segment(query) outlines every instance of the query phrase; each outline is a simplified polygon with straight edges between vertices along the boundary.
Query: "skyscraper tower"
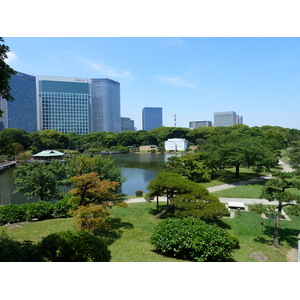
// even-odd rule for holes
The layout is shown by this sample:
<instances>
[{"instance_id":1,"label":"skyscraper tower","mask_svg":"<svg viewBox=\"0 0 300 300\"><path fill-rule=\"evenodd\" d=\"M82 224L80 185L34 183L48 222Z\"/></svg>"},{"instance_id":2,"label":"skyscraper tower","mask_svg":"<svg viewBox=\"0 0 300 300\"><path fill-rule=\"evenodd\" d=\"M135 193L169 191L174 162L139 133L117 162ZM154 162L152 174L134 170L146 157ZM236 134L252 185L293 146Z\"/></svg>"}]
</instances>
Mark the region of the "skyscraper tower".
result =
<instances>
[{"instance_id":1,"label":"skyscraper tower","mask_svg":"<svg viewBox=\"0 0 300 300\"><path fill-rule=\"evenodd\" d=\"M36 82L35 77L24 73L19 72L12 76L9 83L11 88L11 93L15 100L13 101L7 101L0 98L0 108L5 112L0 120L0 130L7 128L16 128L24 130L29 132L33 132L37 131L36 94Z\"/></svg>"},{"instance_id":2,"label":"skyscraper tower","mask_svg":"<svg viewBox=\"0 0 300 300\"><path fill-rule=\"evenodd\" d=\"M117 82L110 79L91 79L91 132L103 131L120 133L121 131L120 101L120 84Z\"/></svg>"},{"instance_id":3,"label":"skyscraper tower","mask_svg":"<svg viewBox=\"0 0 300 300\"><path fill-rule=\"evenodd\" d=\"M142 113L142 126L143 130L149 131L150 130L159 127L163 126L162 123L162 108L156 107L144 107Z\"/></svg>"}]
</instances>

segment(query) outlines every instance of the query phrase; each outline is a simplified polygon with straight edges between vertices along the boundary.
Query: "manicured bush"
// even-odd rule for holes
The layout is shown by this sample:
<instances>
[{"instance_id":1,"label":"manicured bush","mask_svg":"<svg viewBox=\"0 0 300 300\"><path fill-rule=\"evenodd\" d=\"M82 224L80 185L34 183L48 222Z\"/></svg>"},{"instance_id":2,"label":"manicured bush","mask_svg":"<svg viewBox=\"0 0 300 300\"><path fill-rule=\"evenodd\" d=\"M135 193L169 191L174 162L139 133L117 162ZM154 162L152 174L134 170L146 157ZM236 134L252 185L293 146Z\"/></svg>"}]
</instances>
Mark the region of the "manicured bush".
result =
<instances>
[{"instance_id":1,"label":"manicured bush","mask_svg":"<svg viewBox=\"0 0 300 300\"><path fill-rule=\"evenodd\" d=\"M10 205L0 206L0 225L4 225L8 223L16 223L26 221L25 214L26 216L26 208L24 205L12 204L8 204Z\"/></svg>"},{"instance_id":2,"label":"manicured bush","mask_svg":"<svg viewBox=\"0 0 300 300\"><path fill-rule=\"evenodd\" d=\"M110 261L111 257L110 251L105 243L102 239L84 231L72 231L63 231L51 234L45 237L39 244L40 249L41 253L47 261L58 262L106 262Z\"/></svg>"},{"instance_id":3,"label":"manicured bush","mask_svg":"<svg viewBox=\"0 0 300 300\"><path fill-rule=\"evenodd\" d=\"M83 230L91 233L95 233L95 234L102 231L103 230L107 230L109 226L108 222L109 212L104 206L95 204L90 204L86 206L79 206L76 210L71 212L71 215L75 217L76 219L75 224L75 228L79 230Z\"/></svg>"},{"instance_id":4,"label":"manicured bush","mask_svg":"<svg viewBox=\"0 0 300 300\"><path fill-rule=\"evenodd\" d=\"M3 231L0 235L0 262L36 262L43 261L42 257L37 246L30 241L19 242L9 238Z\"/></svg>"},{"instance_id":5,"label":"manicured bush","mask_svg":"<svg viewBox=\"0 0 300 300\"><path fill-rule=\"evenodd\" d=\"M3 206L0 206L0 226L9 223L15 223L27 221L31 221L32 219L45 220L45 219L69 217L68 213L71 207L68 202L68 198L65 198L55 203L53 203L46 201L40 201L33 203L15 204L11 204Z\"/></svg>"},{"instance_id":6,"label":"manicured bush","mask_svg":"<svg viewBox=\"0 0 300 300\"><path fill-rule=\"evenodd\" d=\"M155 227L153 235L151 237L150 241L158 251L165 255L187 260L203 262L206 261L227 261L231 259L231 253L237 246L237 240L229 235L227 231L215 225L210 225L199 219L191 217L181 219L177 218L169 218L164 220Z\"/></svg>"},{"instance_id":7,"label":"manicured bush","mask_svg":"<svg viewBox=\"0 0 300 300\"><path fill-rule=\"evenodd\" d=\"M25 207L26 212L26 216L25 217L27 221L31 221L33 219L43 220L52 218L53 210L53 205L51 202L45 201L39 201L37 202L24 205Z\"/></svg>"}]
</instances>

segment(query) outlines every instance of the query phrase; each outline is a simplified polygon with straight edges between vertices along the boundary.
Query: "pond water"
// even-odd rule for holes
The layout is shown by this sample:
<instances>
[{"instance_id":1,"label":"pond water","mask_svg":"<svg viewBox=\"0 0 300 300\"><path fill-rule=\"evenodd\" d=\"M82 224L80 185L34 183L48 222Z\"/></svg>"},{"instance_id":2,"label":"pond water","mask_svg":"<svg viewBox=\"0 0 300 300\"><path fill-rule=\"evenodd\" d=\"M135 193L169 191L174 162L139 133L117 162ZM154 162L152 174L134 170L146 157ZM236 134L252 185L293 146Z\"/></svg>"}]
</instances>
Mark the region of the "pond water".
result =
<instances>
[{"instance_id":1,"label":"pond water","mask_svg":"<svg viewBox=\"0 0 300 300\"><path fill-rule=\"evenodd\" d=\"M115 164L121 168L121 176L127 179L122 186L122 193L129 195L134 195L136 190L142 190L143 192L147 192L146 188L149 182L156 177L158 173L162 172L164 162L166 162L168 157L175 155L173 154L153 154L147 153L133 154L116 154L109 156L115 160ZM39 201L37 197L29 199L21 193L13 193L16 187L14 183L13 174L14 167L0 174L0 205L13 204L19 204L27 202L34 202Z\"/></svg>"}]
</instances>

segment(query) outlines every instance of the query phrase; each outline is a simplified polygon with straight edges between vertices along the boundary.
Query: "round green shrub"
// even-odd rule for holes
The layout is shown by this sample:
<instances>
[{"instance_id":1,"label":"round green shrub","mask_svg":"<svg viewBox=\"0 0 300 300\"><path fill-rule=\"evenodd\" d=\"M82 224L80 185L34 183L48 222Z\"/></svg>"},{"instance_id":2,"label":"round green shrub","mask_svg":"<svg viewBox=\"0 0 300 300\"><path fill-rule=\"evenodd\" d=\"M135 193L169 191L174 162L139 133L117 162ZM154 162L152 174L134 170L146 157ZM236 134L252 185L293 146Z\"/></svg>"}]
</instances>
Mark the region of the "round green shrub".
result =
<instances>
[{"instance_id":1,"label":"round green shrub","mask_svg":"<svg viewBox=\"0 0 300 300\"><path fill-rule=\"evenodd\" d=\"M16 241L10 238L6 233L2 232L0 235L0 261L3 262L38 262L43 261L43 259L36 244L30 241L26 241L22 242Z\"/></svg>"},{"instance_id":2,"label":"round green shrub","mask_svg":"<svg viewBox=\"0 0 300 300\"><path fill-rule=\"evenodd\" d=\"M227 231L215 225L210 225L199 219L192 217L188 217L186 218L169 218L164 220L155 227L153 234L150 239L151 244L153 244L158 251L165 255L187 260L203 262L206 261L216 261L218 262L231 260L232 256L231 253L236 247L237 243L236 239L231 238Z\"/></svg>"},{"instance_id":3,"label":"round green shrub","mask_svg":"<svg viewBox=\"0 0 300 300\"><path fill-rule=\"evenodd\" d=\"M51 234L47 236L41 241L39 245L41 254L43 255L46 260L54 262L106 262L110 261L111 255L106 244L102 239L84 231L72 231L63 231Z\"/></svg>"}]
</instances>

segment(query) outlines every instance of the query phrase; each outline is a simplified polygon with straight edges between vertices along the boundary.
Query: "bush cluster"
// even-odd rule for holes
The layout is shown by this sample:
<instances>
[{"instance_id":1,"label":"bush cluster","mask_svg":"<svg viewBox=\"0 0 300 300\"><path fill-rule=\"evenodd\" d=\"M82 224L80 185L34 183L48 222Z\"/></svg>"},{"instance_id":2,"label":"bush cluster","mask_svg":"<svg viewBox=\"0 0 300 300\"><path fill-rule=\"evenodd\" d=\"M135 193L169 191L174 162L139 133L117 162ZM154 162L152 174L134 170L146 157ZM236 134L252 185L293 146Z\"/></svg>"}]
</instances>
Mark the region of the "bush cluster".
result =
<instances>
[{"instance_id":1,"label":"bush cluster","mask_svg":"<svg viewBox=\"0 0 300 300\"><path fill-rule=\"evenodd\" d=\"M84 231L72 231L63 231L51 234L43 238L41 242L37 244L35 244L30 241L19 242L10 238L4 233L0 234L0 262L42 262L46 261L53 262L107 262L111 260L111 255L106 244L102 239Z\"/></svg>"},{"instance_id":2,"label":"bush cluster","mask_svg":"<svg viewBox=\"0 0 300 300\"><path fill-rule=\"evenodd\" d=\"M11 204L3 206L0 206L0 226L4 225L8 223L15 223L27 221L31 221L33 219L43 220L47 219L63 217L68 217L68 212L71 208L68 203L68 199L63 199L55 203L44 201L40 201L33 203L15 204Z\"/></svg>"},{"instance_id":3,"label":"bush cluster","mask_svg":"<svg viewBox=\"0 0 300 300\"><path fill-rule=\"evenodd\" d=\"M165 255L174 257L186 260L203 262L206 261L214 261L218 262L231 260L232 256L231 253L236 248L238 248L238 241L236 237L231 235L225 230L215 225L210 225L199 219L191 217L181 219L179 218L169 218L163 221L156 226L150 240L151 244L153 244L158 251Z\"/></svg>"}]
</instances>

